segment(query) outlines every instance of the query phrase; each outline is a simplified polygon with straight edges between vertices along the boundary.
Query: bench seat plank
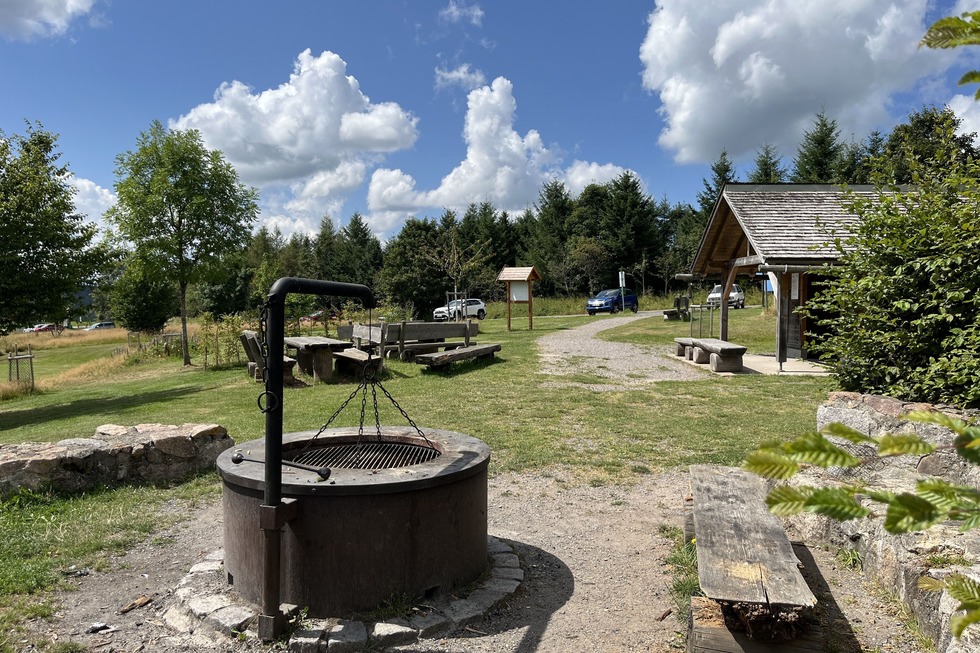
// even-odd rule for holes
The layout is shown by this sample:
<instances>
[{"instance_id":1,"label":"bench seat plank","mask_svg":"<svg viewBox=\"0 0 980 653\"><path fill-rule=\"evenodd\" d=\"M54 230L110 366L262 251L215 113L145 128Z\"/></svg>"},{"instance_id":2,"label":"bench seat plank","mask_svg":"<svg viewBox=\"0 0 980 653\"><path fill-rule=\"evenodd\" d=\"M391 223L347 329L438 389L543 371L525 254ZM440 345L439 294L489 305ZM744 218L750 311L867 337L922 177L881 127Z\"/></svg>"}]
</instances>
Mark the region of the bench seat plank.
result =
<instances>
[{"instance_id":1,"label":"bench seat plank","mask_svg":"<svg viewBox=\"0 0 980 653\"><path fill-rule=\"evenodd\" d=\"M460 347L439 352L415 355L415 363L434 367L443 366L458 361L476 357L491 356L496 352L501 350L501 344L485 344L481 345L472 345L468 347Z\"/></svg>"},{"instance_id":2,"label":"bench seat plank","mask_svg":"<svg viewBox=\"0 0 980 653\"><path fill-rule=\"evenodd\" d=\"M694 503L694 524L700 584L705 595L715 600L789 606L813 607L818 602L800 573L798 560L780 521L769 512L765 502L766 491L760 478L741 469L709 465L693 465L690 469L692 492Z\"/></svg>"},{"instance_id":3,"label":"bench seat plank","mask_svg":"<svg viewBox=\"0 0 980 653\"><path fill-rule=\"evenodd\" d=\"M722 340L721 339L695 339L693 344L698 347L705 350L709 353L713 353L725 356L741 356L747 351L747 347Z\"/></svg>"}]
</instances>

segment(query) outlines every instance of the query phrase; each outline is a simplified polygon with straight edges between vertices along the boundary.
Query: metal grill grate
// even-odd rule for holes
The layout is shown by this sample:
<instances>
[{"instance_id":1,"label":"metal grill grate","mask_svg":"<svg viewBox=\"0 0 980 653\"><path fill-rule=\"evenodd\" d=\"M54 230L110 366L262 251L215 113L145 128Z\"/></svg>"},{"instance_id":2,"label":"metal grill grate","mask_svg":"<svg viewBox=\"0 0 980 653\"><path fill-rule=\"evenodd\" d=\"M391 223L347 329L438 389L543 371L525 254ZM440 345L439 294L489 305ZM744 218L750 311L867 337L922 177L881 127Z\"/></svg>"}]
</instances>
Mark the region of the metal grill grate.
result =
<instances>
[{"instance_id":1,"label":"metal grill grate","mask_svg":"<svg viewBox=\"0 0 980 653\"><path fill-rule=\"evenodd\" d=\"M293 461L294 462L315 467L326 467L334 469L388 469L409 466L427 462L441 455L437 449L429 447L395 442L372 442L329 445L300 452Z\"/></svg>"}]
</instances>

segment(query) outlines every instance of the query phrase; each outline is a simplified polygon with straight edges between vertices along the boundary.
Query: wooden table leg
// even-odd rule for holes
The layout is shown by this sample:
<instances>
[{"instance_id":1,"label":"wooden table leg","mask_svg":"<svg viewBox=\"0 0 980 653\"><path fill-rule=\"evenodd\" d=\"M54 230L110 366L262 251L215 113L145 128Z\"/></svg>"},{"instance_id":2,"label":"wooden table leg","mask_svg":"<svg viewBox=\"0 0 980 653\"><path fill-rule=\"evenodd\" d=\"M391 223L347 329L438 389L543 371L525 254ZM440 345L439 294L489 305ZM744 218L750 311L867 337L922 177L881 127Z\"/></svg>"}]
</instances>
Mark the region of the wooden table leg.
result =
<instances>
[{"instance_id":1,"label":"wooden table leg","mask_svg":"<svg viewBox=\"0 0 980 653\"><path fill-rule=\"evenodd\" d=\"M312 352L302 349L297 349L296 354L297 365L303 373L309 376L313 376L313 357Z\"/></svg>"},{"instance_id":2,"label":"wooden table leg","mask_svg":"<svg viewBox=\"0 0 980 653\"><path fill-rule=\"evenodd\" d=\"M332 362L333 357L332 352L329 348L321 348L312 351L312 364L314 381L321 381L325 382L331 380L333 375Z\"/></svg>"}]
</instances>

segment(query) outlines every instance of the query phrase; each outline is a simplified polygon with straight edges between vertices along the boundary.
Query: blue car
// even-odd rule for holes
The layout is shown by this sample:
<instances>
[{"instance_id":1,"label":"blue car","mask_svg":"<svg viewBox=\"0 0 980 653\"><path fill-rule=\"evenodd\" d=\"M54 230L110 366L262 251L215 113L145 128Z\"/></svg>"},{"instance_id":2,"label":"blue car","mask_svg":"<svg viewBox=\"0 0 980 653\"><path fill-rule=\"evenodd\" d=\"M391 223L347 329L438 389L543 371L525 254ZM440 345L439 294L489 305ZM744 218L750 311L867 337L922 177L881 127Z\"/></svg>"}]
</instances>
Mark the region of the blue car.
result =
<instances>
[{"instance_id":1,"label":"blue car","mask_svg":"<svg viewBox=\"0 0 980 653\"><path fill-rule=\"evenodd\" d=\"M602 290L594 297L588 299L586 303L586 311L590 316L600 312L609 312L614 314L625 308L633 311L634 313L638 311L638 298L632 290L628 289L624 289L622 295L619 288Z\"/></svg>"}]
</instances>

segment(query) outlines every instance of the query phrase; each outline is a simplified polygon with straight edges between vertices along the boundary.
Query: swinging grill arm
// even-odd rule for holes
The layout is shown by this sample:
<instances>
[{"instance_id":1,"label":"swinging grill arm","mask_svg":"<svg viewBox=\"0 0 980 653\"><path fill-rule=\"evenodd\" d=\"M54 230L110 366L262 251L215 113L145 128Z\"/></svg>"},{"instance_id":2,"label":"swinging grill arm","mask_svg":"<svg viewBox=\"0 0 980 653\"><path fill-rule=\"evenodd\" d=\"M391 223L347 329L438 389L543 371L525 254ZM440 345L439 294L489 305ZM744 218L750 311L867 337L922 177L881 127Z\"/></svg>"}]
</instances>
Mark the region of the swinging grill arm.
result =
<instances>
[{"instance_id":1,"label":"swinging grill arm","mask_svg":"<svg viewBox=\"0 0 980 653\"><path fill-rule=\"evenodd\" d=\"M265 338L267 345L266 375L265 446L265 475L264 504L260 508L260 523L265 538L263 593L263 612L259 617L259 637L266 641L274 640L284 631L285 620L280 608L280 566L281 530L287 519L286 514L289 509L281 500L283 412L283 369L285 314L285 298L290 293L358 298L366 308L374 308L376 304L372 291L365 285L291 277L285 277L277 280L272 286L267 298L267 320Z\"/></svg>"}]
</instances>

